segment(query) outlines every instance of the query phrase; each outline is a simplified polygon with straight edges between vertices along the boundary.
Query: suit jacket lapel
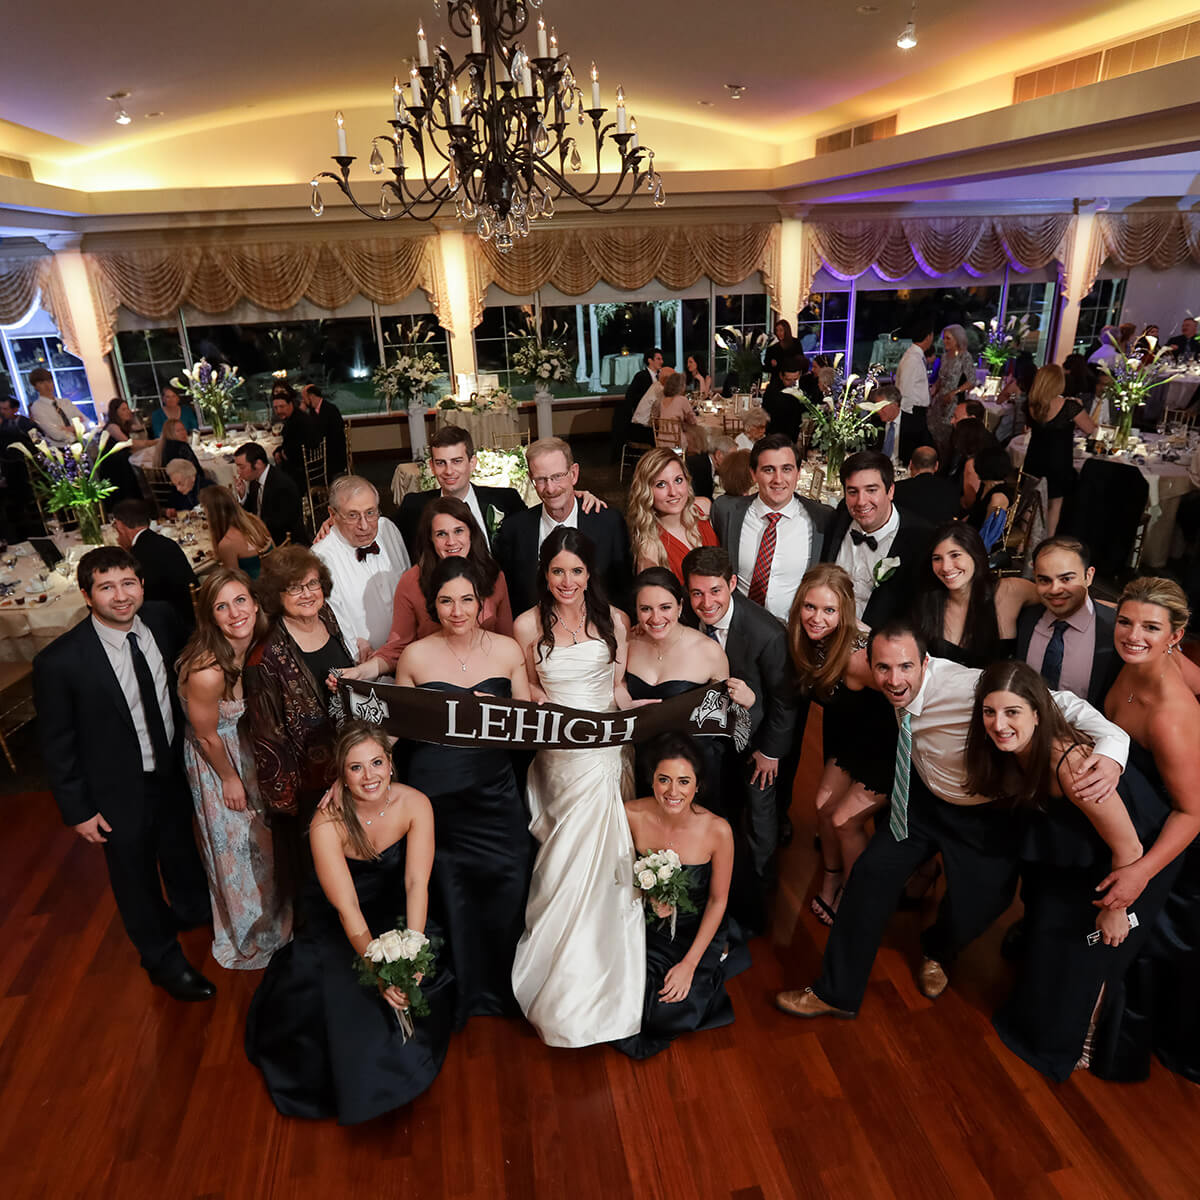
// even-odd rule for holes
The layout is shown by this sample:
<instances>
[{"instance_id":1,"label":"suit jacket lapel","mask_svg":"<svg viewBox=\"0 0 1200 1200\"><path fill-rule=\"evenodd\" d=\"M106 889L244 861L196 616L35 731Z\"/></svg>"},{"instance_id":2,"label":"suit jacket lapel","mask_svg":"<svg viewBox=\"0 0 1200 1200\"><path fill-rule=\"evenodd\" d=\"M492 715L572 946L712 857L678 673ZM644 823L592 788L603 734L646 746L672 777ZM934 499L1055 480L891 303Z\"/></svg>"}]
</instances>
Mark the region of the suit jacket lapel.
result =
<instances>
[{"instance_id":1,"label":"suit jacket lapel","mask_svg":"<svg viewBox=\"0 0 1200 1200\"><path fill-rule=\"evenodd\" d=\"M727 549L735 575L742 575L741 565L738 560L740 545L740 540L746 516L753 499L749 499L745 504L738 504L732 509L729 527L729 545Z\"/></svg>"},{"instance_id":2,"label":"suit jacket lapel","mask_svg":"<svg viewBox=\"0 0 1200 1200\"><path fill-rule=\"evenodd\" d=\"M128 702L89 615L84 620L81 654L84 661L79 664L83 675L97 680L110 693L110 705L136 736L136 730Z\"/></svg>"}]
</instances>

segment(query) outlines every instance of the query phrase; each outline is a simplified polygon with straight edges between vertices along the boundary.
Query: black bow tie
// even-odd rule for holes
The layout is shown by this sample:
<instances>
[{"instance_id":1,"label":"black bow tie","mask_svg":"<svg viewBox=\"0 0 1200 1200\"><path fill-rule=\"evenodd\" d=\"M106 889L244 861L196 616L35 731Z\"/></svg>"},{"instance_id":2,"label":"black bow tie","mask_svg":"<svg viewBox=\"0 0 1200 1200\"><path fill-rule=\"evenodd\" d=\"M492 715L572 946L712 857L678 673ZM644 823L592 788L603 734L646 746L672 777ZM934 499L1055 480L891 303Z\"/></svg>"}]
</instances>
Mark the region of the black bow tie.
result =
<instances>
[{"instance_id":1,"label":"black bow tie","mask_svg":"<svg viewBox=\"0 0 1200 1200\"><path fill-rule=\"evenodd\" d=\"M380 553L380 548L377 542L373 541L370 545L362 547L356 548L357 561L361 563L370 555L376 555Z\"/></svg>"},{"instance_id":2,"label":"black bow tie","mask_svg":"<svg viewBox=\"0 0 1200 1200\"><path fill-rule=\"evenodd\" d=\"M872 552L878 549L878 543L874 536L852 529L851 528L850 533L854 545L860 545L865 543Z\"/></svg>"}]
</instances>

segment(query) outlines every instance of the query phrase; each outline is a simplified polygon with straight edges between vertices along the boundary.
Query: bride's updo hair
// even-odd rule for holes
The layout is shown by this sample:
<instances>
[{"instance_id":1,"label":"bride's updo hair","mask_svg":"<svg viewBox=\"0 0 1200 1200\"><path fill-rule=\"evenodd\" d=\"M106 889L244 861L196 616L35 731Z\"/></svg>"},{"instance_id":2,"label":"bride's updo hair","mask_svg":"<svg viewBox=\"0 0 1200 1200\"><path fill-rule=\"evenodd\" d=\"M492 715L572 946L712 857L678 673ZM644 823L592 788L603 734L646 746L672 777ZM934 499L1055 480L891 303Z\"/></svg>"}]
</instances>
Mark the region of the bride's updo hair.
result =
<instances>
[{"instance_id":1,"label":"bride's updo hair","mask_svg":"<svg viewBox=\"0 0 1200 1200\"><path fill-rule=\"evenodd\" d=\"M550 563L561 553L570 553L582 561L588 573L587 585L584 591L585 615L584 629L591 625L608 648L610 661L616 661L617 644L611 612L602 582L595 568L595 547L590 538L573 528L558 525L541 544L538 567L538 606L541 634L537 642L538 662L548 658L554 647L553 626L560 621L554 610L554 598L549 589L548 578Z\"/></svg>"},{"instance_id":2,"label":"bride's updo hair","mask_svg":"<svg viewBox=\"0 0 1200 1200\"><path fill-rule=\"evenodd\" d=\"M693 798L693 804L700 799L703 790L705 770L704 759L697 743L691 736L677 732L667 732L654 737L641 750L642 764L651 780L662 762L671 759L685 760L692 767L696 783L696 791Z\"/></svg>"}]
</instances>

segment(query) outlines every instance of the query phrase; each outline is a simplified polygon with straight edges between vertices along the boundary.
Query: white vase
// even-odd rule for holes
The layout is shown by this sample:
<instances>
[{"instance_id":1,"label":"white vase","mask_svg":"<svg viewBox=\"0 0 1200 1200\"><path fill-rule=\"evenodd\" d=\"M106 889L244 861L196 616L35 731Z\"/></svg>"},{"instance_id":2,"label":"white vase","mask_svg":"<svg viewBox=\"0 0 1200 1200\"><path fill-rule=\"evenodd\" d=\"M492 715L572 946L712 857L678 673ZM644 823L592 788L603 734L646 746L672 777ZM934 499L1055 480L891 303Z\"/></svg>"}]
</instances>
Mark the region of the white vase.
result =
<instances>
[{"instance_id":1,"label":"white vase","mask_svg":"<svg viewBox=\"0 0 1200 1200\"><path fill-rule=\"evenodd\" d=\"M536 406L538 438L553 437L553 393L544 383L535 383L534 398Z\"/></svg>"},{"instance_id":2,"label":"white vase","mask_svg":"<svg viewBox=\"0 0 1200 1200\"><path fill-rule=\"evenodd\" d=\"M425 421L426 411L423 403L410 408L407 413L409 428L410 443L413 461L418 462L424 457L427 447L426 426Z\"/></svg>"}]
</instances>

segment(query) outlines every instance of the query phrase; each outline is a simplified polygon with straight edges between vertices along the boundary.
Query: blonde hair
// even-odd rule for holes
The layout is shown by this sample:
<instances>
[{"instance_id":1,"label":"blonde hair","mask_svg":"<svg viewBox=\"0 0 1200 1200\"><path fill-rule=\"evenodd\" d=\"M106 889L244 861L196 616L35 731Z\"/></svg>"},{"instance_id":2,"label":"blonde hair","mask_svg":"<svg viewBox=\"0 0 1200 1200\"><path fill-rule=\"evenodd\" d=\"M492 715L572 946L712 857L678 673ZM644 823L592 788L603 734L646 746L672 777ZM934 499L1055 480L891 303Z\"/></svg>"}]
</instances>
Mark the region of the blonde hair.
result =
<instances>
[{"instance_id":1,"label":"blonde hair","mask_svg":"<svg viewBox=\"0 0 1200 1200\"><path fill-rule=\"evenodd\" d=\"M805 573L795 594L787 622L789 647L801 690L805 694L813 693L822 698L830 696L845 675L858 631L853 584L849 575L843 568L831 563L822 563L811 568ZM804 630L801 615L803 602L808 593L816 587L826 587L836 595L839 618L838 626L826 641L823 654L819 654L817 646Z\"/></svg>"},{"instance_id":2,"label":"blonde hair","mask_svg":"<svg viewBox=\"0 0 1200 1200\"><path fill-rule=\"evenodd\" d=\"M1062 394L1065 387L1065 373L1061 365L1051 363L1039 368L1030 387L1028 395L1028 406L1030 415L1040 423L1045 420L1053 400Z\"/></svg>"},{"instance_id":3,"label":"blonde hair","mask_svg":"<svg viewBox=\"0 0 1200 1200\"><path fill-rule=\"evenodd\" d=\"M1117 606L1118 614L1125 603L1133 602L1147 604L1162 608L1168 613L1172 631L1176 632L1186 627L1191 615L1187 597L1180 585L1169 579L1158 577L1142 577L1131 580L1122 591Z\"/></svg>"},{"instance_id":4,"label":"blonde hair","mask_svg":"<svg viewBox=\"0 0 1200 1200\"><path fill-rule=\"evenodd\" d=\"M217 546L231 527L237 529L256 553L262 554L272 546L272 539L269 531L260 518L246 511L233 497L227 489L215 485L202 488L199 493L199 500L206 513L213 546Z\"/></svg>"},{"instance_id":5,"label":"blonde hair","mask_svg":"<svg viewBox=\"0 0 1200 1200\"><path fill-rule=\"evenodd\" d=\"M668 566L667 554L660 535L658 522L653 505L653 482L662 471L671 466L677 467L687 484L687 497L681 516L685 541L691 549L700 546L702 542L694 509L695 497L690 475L683 459L672 449L659 447L648 451L638 462L629 489L626 517L635 561L647 560L651 565Z\"/></svg>"},{"instance_id":6,"label":"blonde hair","mask_svg":"<svg viewBox=\"0 0 1200 1200\"><path fill-rule=\"evenodd\" d=\"M350 720L343 725L334 747L335 779L343 785L334 794L341 802L332 801L328 807L330 819L341 826L346 842L358 857L369 860L379 859L379 855L369 840L358 817L354 798L347 787L345 777L346 765L350 752L366 741L377 742L386 757L390 755L390 743L381 727L363 720Z\"/></svg>"}]
</instances>

